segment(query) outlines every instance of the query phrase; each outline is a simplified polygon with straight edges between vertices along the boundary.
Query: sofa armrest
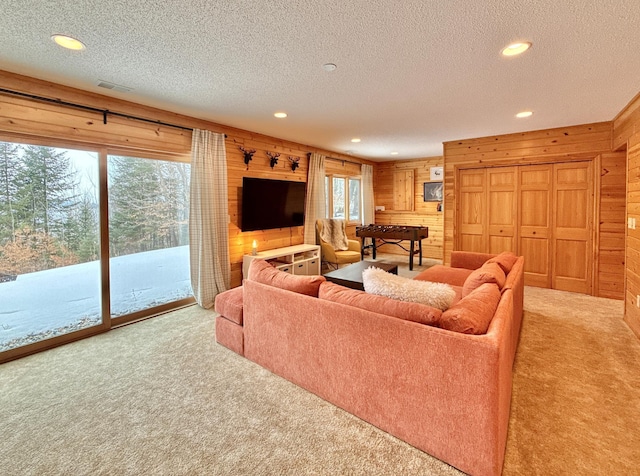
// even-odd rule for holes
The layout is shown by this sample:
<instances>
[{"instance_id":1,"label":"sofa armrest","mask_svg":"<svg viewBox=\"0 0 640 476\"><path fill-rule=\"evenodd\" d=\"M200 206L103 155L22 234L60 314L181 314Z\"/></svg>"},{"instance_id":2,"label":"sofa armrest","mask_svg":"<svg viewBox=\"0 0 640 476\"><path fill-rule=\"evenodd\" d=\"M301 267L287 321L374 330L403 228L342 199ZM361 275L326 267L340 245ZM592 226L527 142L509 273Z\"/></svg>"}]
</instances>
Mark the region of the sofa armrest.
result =
<instances>
[{"instance_id":1,"label":"sofa armrest","mask_svg":"<svg viewBox=\"0 0 640 476\"><path fill-rule=\"evenodd\" d=\"M361 251L361 246L359 241L349 239L348 242L348 251L354 251L360 253Z\"/></svg>"},{"instance_id":2,"label":"sofa armrest","mask_svg":"<svg viewBox=\"0 0 640 476\"><path fill-rule=\"evenodd\" d=\"M497 255L492 254L463 251L453 251L451 254L451 267L458 268L464 268L472 270L480 268L487 260L492 258Z\"/></svg>"}]
</instances>

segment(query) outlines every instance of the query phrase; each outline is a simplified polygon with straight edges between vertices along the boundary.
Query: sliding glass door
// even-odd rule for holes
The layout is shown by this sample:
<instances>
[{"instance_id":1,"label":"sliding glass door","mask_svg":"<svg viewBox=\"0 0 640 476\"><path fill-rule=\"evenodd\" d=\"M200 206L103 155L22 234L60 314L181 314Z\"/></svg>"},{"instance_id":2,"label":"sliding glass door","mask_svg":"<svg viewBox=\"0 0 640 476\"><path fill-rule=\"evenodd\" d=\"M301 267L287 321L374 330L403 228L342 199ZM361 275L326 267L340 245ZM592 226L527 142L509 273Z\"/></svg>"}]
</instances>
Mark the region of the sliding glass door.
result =
<instances>
[{"instance_id":1,"label":"sliding glass door","mask_svg":"<svg viewBox=\"0 0 640 476\"><path fill-rule=\"evenodd\" d=\"M114 326L193 302L189 273L188 225L190 166L187 162L107 154L105 150L88 151L7 141L0 143L0 362L35 351L109 329Z\"/></svg>"},{"instance_id":2,"label":"sliding glass door","mask_svg":"<svg viewBox=\"0 0 640 476\"><path fill-rule=\"evenodd\" d=\"M109 199L109 243L111 298L111 318L131 315L150 308L190 298L192 294L190 283L188 225L190 165L185 163L135 157L109 155L107 164Z\"/></svg>"}]
</instances>

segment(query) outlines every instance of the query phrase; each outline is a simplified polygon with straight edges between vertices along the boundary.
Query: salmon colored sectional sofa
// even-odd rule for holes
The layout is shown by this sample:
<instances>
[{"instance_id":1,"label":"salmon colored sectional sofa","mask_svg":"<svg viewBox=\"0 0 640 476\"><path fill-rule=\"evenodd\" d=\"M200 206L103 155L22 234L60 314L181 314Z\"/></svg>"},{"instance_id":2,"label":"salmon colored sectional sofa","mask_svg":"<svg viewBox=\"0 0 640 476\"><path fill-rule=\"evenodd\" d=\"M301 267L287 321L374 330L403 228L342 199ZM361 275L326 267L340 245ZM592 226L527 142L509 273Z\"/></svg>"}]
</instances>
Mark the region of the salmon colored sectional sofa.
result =
<instances>
[{"instance_id":1,"label":"salmon colored sectional sofa","mask_svg":"<svg viewBox=\"0 0 640 476\"><path fill-rule=\"evenodd\" d=\"M263 261L254 259L243 286L221 293L216 300L216 340L221 344L375 426L465 472L474 475L499 475L502 471L510 409L513 364L522 320L524 259L509 253L494 255L453 251L450 266L433 266L414 279L448 283L457 290L456 302L444 312L423 304L395 300L350 289L328 282L321 276L295 276L280 272Z\"/></svg>"}]
</instances>

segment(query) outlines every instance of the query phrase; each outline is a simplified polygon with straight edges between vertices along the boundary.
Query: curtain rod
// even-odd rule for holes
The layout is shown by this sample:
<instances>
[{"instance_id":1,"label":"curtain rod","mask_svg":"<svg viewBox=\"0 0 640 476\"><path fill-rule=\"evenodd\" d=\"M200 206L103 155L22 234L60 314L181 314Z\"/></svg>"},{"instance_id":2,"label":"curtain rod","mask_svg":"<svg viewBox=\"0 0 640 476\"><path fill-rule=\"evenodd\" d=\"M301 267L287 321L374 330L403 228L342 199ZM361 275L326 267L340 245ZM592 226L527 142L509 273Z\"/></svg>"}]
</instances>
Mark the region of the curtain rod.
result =
<instances>
[{"instance_id":1,"label":"curtain rod","mask_svg":"<svg viewBox=\"0 0 640 476\"><path fill-rule=\"evenodd\" d=\"M107 124L107 116L110 115L159 125L176 128L189 131L193 131L193 128L164 122L162 121L149 119L137 116L107 110L65 101L58 99L51 98L0 88L0 93L28 98L34 100L51 103L63 106L70 107L102 114L103 120L103 124ZM227 136L225 133L225 139Z\"/></svg>"},{"instance_id":2,"label":"curtain rod","mask_svg":"<svg viewBox=\"0 0 640 476\"><path fill-rule=\"evenodd\" d=\"M324 157L328 160L338 161L339 162L352 164L357 165L363 165L362 163L358 162L356 162L344 159L340 159L328 156L326 156ZM308 158L310 158L312 154L313 153L308 153Z\"/></svg>"}]
</instances>

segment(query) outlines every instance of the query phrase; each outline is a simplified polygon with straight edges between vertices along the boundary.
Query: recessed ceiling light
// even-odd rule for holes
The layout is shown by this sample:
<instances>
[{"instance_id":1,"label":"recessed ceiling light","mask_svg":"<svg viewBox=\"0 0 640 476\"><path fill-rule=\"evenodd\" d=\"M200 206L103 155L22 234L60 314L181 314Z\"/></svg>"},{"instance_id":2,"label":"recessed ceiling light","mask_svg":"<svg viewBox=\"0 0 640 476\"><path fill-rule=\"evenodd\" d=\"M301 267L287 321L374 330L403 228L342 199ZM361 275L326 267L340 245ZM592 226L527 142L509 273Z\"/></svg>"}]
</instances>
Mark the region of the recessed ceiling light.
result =
<instances>
[{"instance_id":1,"label":"recessed ceiling light","mask_svg":"<svg viewBox=\"0 0 640 476\"><path fill-rule=\"evenodd\" d=\"M351 141L353 143L357 143L361 142L361 139L359 138L352 138Z\"/></svg>"},{"instance_id":2,"label":"recessed ceiling light","mask_svg":"<svg viewBox=\"0 0 640 476\"><path fill-rule=\"evenodd\" d=\"M396 151L394 151L389 154L391 155L396 155L400 154Z\"/></svg>"},{"instance_id":3,"label":"recessed ceiling light","mask_svg":"<svg viewBox=\"0 0 640 476\"><path fill-rule=\"evenodd\" d=\"M285 118L287 117L287 113L283 112L277 112L273 115L277 118Z\"/></svg>"},{"instance_id":4,"label":"recessed ceiling light","mask_svg":"<svg viewBox=\"0 0 640 476\"><path fill-rule=\"evenodd\" d=\"M82 42L74 38L65 35L55 34L50 38L56 43L60 46L67 49L76 50L84 50L86 47Z\"/></svg>"},{"instance_id":5,"label":"recessed ceiling light","mask_svg":"<svg viewBox=\"0 0 640 476\"><path fill-rule=\"evenodd\" d=\"M517 42L511 44L504 48L501 52L503 56L515 56L521 54L527 50L533 45L529 42Z\"/></svg>"},{"instance_id":6,"label":"recessed ceiling light","mask_svg":"<svg viewBox=\"0 0 640 476\"><path fill-rule=\"evenodd\" d=\"M327 63L322 66L322 67L325 71L330 72L336 70L337 66L333 63Z\"/></svg>"},{"instance_id":7,"label":"recessed ceiling light","mask_svg":"<svg viewBox=\"0 0 640 476\"><path fill-rule=\"evenodd\" d=\"M533 112L531 111L523 111L516 114L517 119L518 118L526 118L532 116Z\"/></svg>"}]
</instances>

